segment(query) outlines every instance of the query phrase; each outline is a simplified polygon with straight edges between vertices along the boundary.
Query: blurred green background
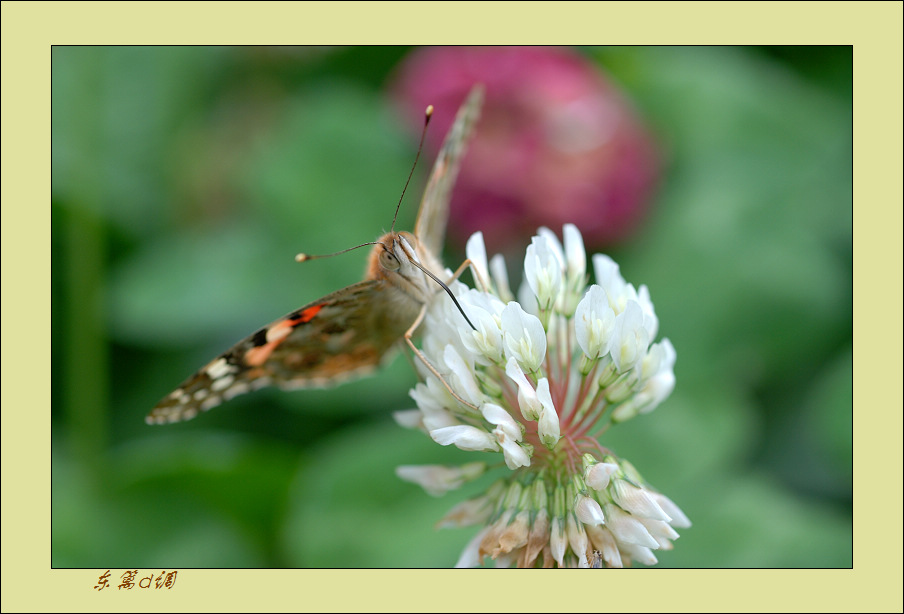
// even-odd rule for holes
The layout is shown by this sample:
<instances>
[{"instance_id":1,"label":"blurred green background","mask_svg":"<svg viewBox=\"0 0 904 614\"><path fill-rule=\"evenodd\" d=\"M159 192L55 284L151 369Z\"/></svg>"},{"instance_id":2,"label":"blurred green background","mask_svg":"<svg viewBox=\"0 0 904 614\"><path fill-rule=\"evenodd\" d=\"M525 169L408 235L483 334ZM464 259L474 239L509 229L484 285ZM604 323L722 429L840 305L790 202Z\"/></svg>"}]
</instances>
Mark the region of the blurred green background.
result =
<instances>
[{"instance_id":1,"label":"blurred green background","mask_svg":"<svg viewBox=\"0 0 904 614\"><path fill-rule=\"evenodd\" d=\"M329 390L248 394L190 422L153 428L142 421L149 409L195 369L242 337L290 310L362 277L365 251L300 266L292 260L296 252L327 253L372 239L388 227L418 141L386 97L386 82L408 48L55 47L53 51L52 368L52 566L121 568L252 567L451 567L475 529L434 530L442 513L487 483L483 481L436 499L393 475L398 464L457 463L473 457L395 425L390 411L409 408L413 370L401 356L374 377ZM678 350L676 392L656 411L607 432L606 443L683 508L693 522L669 552L658 553L660 567L850 567L852 563L852 246L852 52L850 47L692 48L579 48L605 70L635 104L665 153L664 174L647 220L630 239L609 250L629 282L649 285L662 330ZM421 162L400 215L400 228L410 229L431 159ZM461 261L464 245L448 245L446 263Z\"/></svg>"}]
</instances>

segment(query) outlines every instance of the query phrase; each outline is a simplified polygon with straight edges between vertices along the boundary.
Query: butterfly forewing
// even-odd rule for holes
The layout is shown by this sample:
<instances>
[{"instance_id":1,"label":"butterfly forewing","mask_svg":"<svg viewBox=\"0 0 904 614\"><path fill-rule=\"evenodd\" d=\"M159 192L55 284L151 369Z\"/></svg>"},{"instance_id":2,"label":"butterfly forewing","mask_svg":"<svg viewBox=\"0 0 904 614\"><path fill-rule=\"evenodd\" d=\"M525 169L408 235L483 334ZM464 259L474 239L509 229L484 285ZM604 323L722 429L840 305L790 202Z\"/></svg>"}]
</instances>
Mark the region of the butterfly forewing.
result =
<instances>
[{"instance_id":1,"label":"butterfly forewing","mask_svg":"<svg viewBox=\"0 0 904 614\"><path fill-rule=\"evenodd\" d=\"M375 270L378 253L406 233L389 233L375 246L368 279L330 294L298 309L249 336L199 370L160 402L145 419L149 423L165 423L189 419L238 395L268 385L290 388L331 385L374 369L413 324L428 294L406 292L404 284L393 283L393 271ZM430 268L439 269L435 264L444 237L452 186L460 166L466 141L473 129L482 101L482 88L475 88L459 111L435 163L421 204L415 231L419 253ZM398 259L408 258L399 251Z\"/></svg>"},{"instance_id":2,"label":"butterfly forewing","mask_svg":"<svg viewBox=\"0 0 904 614\"><path fill-rule=\"evenodd\" d=\"M469 138L479 117L484 95L483 86L476 86L470 93L460 108L439 152L430 175L421 203L415 226L415 235L423 248L432 254L438 256L443 246L452 190L457 177Z\"/></svg>"},{"instance_id":3,"label":"butterfly forewing","mask_svg":"<svg viewBox=\"0 0 904 614\"><path fill-rule=\"evenodd\" d=\"M369 371L378 366L386 353L406 330L408 323L392 316L392 310L383 307L387 294L395 291L382 281L368 280L342 289L296 310L252 334L212 361L189 378L155 407L146 419L150 423L164 423L188 419L240 394L268 385L292 388L326 386Z\"/></svg>"}]
</instances>

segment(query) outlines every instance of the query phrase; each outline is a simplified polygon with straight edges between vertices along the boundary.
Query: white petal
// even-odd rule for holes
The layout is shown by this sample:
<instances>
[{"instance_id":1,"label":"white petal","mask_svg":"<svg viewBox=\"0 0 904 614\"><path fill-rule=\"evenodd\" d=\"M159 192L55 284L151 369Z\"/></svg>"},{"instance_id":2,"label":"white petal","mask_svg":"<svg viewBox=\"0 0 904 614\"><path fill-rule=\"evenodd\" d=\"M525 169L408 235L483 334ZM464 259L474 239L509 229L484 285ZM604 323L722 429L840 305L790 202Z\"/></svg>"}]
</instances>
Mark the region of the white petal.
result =
<instances>
[{"instance_id":1,"label":"white petal","mask_svg":"<svg viewBox=\"0 0 904 614\"><path fill-rule=\"evenodd\" d=\"M490 517L493 510L493 506L487 497L481 496L460 502L451 508L436 524L436 528L459 528L472 525L485 523Z\"/></svg>"},{"instance_id":2,"label":"white petal","mask_svg":"<svg viewBox=\"0 0 904 614\"><path fill-rule=\"evenodd\" d=\"M604 512L607 522L607 526L619 543L620 544L635 544L655 549L659 547L658 542L650 534L644 526L629 514L621 510L618 506L612 505L606 505Z\"/></svg>"},{"instance_id":3,"label":"white petal","mask_svg":"<svg viewBox=\"0 0 904 614\"><path fill-rule=\"evenodd\" d=\"M464 399L475 405L479 405L483 397L474 375L473 367L468 365L452 344L446 346L443 356L445 364L453 372L449 382Z\"/></svg>"},{"instance_id":4,"label":"white petal","mask_svg":"<svg viewBox=\"0 0 904 614\"><path fill-rule=\"evenodd\" d=\"M575 507L575 511L578 518L581 522L590 525L601 525L605 524L605 517L599 504L595 499L582 495L578 495Z\"/></svg>"},{"instance_id":5,"label":"white petal","mask_svg":"<svg viewBox=\"0 0 904 614\"><path fill-rule=\"evenodd\" d=\"M603 355L608 351L610 340L614 333L616 319L615 314L609 305L609 301L605 291L601 286L593 284L578 304L574 316L575 334L579 345L587 357L596 358Z\"/></svg>"},{"instance_id":6,"label":"white petal","mask_svg":"<svg viewBox=\"0 0 904 614\"><path fill-rule=\"evenodd\" d=\"M525 259L525 279L536 297L541 310L551 308L555 303L561 289L563 269L563 261L556 253L552 243L545 235L533 237L531 245L527 249Z\"/></svg>"},{"instance_id":7,"label":"white petal","mask_svg":"<svg viewBox=\"0 0 904 614\"><path fill-rule=\"evenodd\" d=\"M542 324L538 318L525 312L517 302L509 302L501 314L501 321L505 344L508 355L515 358L523 369L529 372L536 372L545 357L547 346L546 334Z\"/></svg>"},{"instance_id":8,"label":"white petal","mask_svg":"<svg viewBox=\"0 0 904 614\"><path fill-rule=\"evenodd\" d=\"M672 518L670 525L680 528L688 528L692 526L691 522L681 509L671 500L663 494L655 492L650 492L650 496L654 499L663 511Z\"/></svg>"},{"instance_id":9,"label":"white petal","mask_svg":"<svg viewBox=\"0 0 904 614\"><path fill-rule=\"evenodd\" d=\"M649 413L670 395L675 386L674 364L676 359L676 354L674 348L668 339L664 339L650 348L648 355L655 353L658 358L657 370L646 382L638 393L637 397L642 397L643 403L639 408L640 413Z\"/></svg>"},{"instance_id":10,"label":"white petal","mask_svg":"<svg viewBox=\"0 0 904 614\"><path fill-rule=\"evenodd\" d=\"M616 316L614 333L610 341L609 352L619 372L626 372L633 368L642 358L645 354L650 340L647 331L643 327L643 313L636 301L628 301L624 311Z\"/></svg>"},{"instance_id":11,"label":"white petal","mask_svg":"<svg viewBox=\"0 0 904 614\"><path fill-rule=\"evenodd\" d=\"M592 261L596 282L607 291L607 295L612 290L615 294L621 294L621 288L626 284L619 271L619 266L610 256L603 254L593 254Z\"/></svg>"},{"instance_id":12,"label":"white petal","mask_svg":"<svg viewBox=\"0 0 904 614\"><path fill-rule=\"evenodd\" d=\"M463 346L467 349L478 362L485 365L496 364L501 361L504 349L502 332L495 318L486 309L472 303L462 306L477 329L461 327L458 329Z\"/></svg>"},{"instance_id":13,"label":"white petal","mask_svg":"<svg viewBox=\"0 0 904 614\"><path fill-rule=\"evenodd\" d=\"M443 399L435 395L433 390L430 388L429 383L419 383L408 393L416 403L419 409L423 411L443 410Z\"/></svg>"},{"instance_id":14,"label":"white petal","mask_svg":"<svg viewBox=\"0 0 904 614\"><path fill-rule=\"evenodd\" d=\"M576 226L572 224L565 224L563 227L563 234L566 260L567 264L567 276L571 279L575 280L582 279L586 273L586 254L582 237L580 232Z\"/></svg>"},{"instance_id":15,"label":"white petal","mask_svg":"<svg viewBox=\"0 0 904 614\"><path fill-rule=\"evenodd\" d=\"M609 256L602 254L595 254L592 259L597 283L606 291L611 307L616 314L620 314L624 310L628 300L637 298L637 293L633 286L625 281L619 271L619 266Z\"/></svg>"},{"instance_id":16,"label":"white petal","mask_svg":"<svg viewBox=\"0 0 904 614\"><path fill-rule=\"evenodd\" d=\"M655 565L658 561L653 552L647 547L631 543L620 544L620 549L632 559L644 565Z\"/></svg>"},{"instance_id":17,"label":"white petal","mask_svg":"<svg viewBox=\"0 0 904 614\"><path fill-rule=\"evenodd\" d=\"M489 291L489 285L490 281L489 270L487 263L487 255L482 232L478 231L471 235L466 244L466 257L470 260L477 283L478 287L485 291Z\"/></svg>"},{"instance_id":18,"label":"white petal","mask_svg":"<svg viewBox=\"0 0 904 614\"><path fill-rule=\"evenodd\" d=\"M520 467L530 466L531 460L527 450L516 441L507 437L505 433L497 429L494 432L504 455L504 459L508 468L514 470Z\"/></svg>"},{"instance_id":19,"label":"white petal","mask_svg":"<svg viewBox=\"0 0 904 614\"><path fill-rule=\"evenodd\" d=\"M638 380L642 382L649 379L658 373L664 357L665 351L660 343L654 343L649 348L645 355L637 366L638 374Z\"/></svg>"},{"instance_id":20,"label":"white petal","mask_svg":"<svg viewBox=\"0 0 904 614\"><path fill-rule=\"evenodd\" d=\"M397 424L405 428L424 430L423 415L420 409L412 409L410 410L402 410L394 411L392 415Z\"/></svg>"},{"instance_id":21,"label":"white petal","mask_svg":"<svg viewBox=\"0 0 904 614\"><path fill-rule=\"evenodd\" d=\"M584 473L584 480L587 485L593 489L599 491L605 490L609 484L611 476L617 472L619 468L617 464L611 463L597 463L587 467Z\"/></svg>"},{"instance_id":22,"label":"white petal","mask_svg":"<svg viewBox=\"0 0 904 614\"><path fill-rule=\"evenodd\" d=\"M419 485L431 495L440 496L451 490L457 489L463 484L480 476L486 470L486 464L479 462L475 462L456 467L451 467L439 465L404 465L396 468L396 475L402 479Z\"/></svg>"},{"instance_id":23,"label":"white petal","mask_svg":"<svg viewBox=\"0 0 904 614\"><path fill-rule=\"evenodd\" d=\"M654 307L650 297L649 290L646 285L641 285L637 291L637 300L641 307L644 313L644 325L647 329L651 339L655 339L658 329L658 319L655 313Z\"/></svg>"},{"instance_id":24,"label":"white petal","mask_svg":"<svg viewBox=\"0 0 904 614\"><path fill-rule=\"evenodd\" d=\"M538 433L541 441L550 450L554 448L560 439L560 426L557 412L551 397L548 379L544 377L538 381L537 392L537 396L542 404L542 408L538 422Z\"/></svg>"},{"instance_id":25,"label":"white petal","mask_svg":"<svg viewBox=\"0 0 904 614\"><path fill-rule=\"evenodd\" d=\"M408 393L416 402L421 411L424 428L428 431L443 427L456 425L460 423L441 403L446 403L452 406L454 402L448 391L432 376L424 383L419 383Z\"/></svg>"},{"instance_id":26,"label":"white petal","mask_svg":"<svg viewBox=\"0 0 904 614\"><path fill-rule=\"evenodd\" d=\"M573 553L577 556L579 562L586 564L586 553L589 548L589 540L583 524L577 521L572 513L567 515L566 522L566 533L568 541Z\"/></svg>"},{"instance_id":27,"label":"white petal","mask_svg":"<svg viewBox=\"0 0 904 614\"><path fill-rule=\"evenodd\" d=\"M542 404L538 398L536 392L527 379L516 359L512 357L508 361L506 365L506 375L515 382L519 389L518 394L519 406L523 417L528 420L538 420L542 409Z\"/></svg>"},{"instance_id":28,"label":"white petal","mask_svg":"<svg viewBox=\"0 0 904 614\"><path fill-rule=\"evenodd\" d=\"M637 518L657 541L659 545L659 549L666 550L670 550L673 546L671 542L679 538L679 534L667 523L659 520L655 520L647 518Z\"/></svg>"},{"instance_id":29,"label":"white petal","mask_svg":"<svg viewBox=\"0 0 904 614\"><path fill-rule=\"evenodd\" d=\"M634 485L623 479L614 479L613 497L620 507L634 515L670 523L671 518L665 513L648 491Z\"/></svg>"},{"instance_id":30,"label":"white petal","mask_svg":"<svg viewBox=\"0 0 904 614\"><path fill-rule=\"evenodd\" d=\"M504 431L509 438L515 441L521 441L523 432L521 424L516 421L507 410L496 404L487 403L481 406L481 412L484 418L490 423L496 425Z\"/></svg>"},{"instance_id":31,"label":"white petal","mask_svg":"<svg viewBox=\"0 0 904 614\"><path fill-rule=\"evenodd\" d=\"M623 568L623 562L615 538L607 528L592 525L585 528L593 546L602 553L602 557L610 568Z\"/></svg>"},{"instance_id":32,"label":"white petal","mask_svg":"<svg viewBox=\"0 0 904 614\"><path fill-rule=\"evenodd\" d=\"M504 257L500 254L496 254L490 260L490 269L495 283L498 296L504 301L511 301L514 297L510 288Z\"/></svg>"},{"instance_id":33,"label":"white petal","mask_svg":"<svg viewBox=\"0 0 904 614\"><path fill-rule=\"evenodd\" d=\"M649 396L649 401L640 410L641 413L649 413L671 394L675 386L675 374L670 371L668 372L659 374L647 382L641 392Z\"/></svg>"},{"instance_id":34,"label":"white petal","mask_svg":"<svg viewBox=\"0 0 904 614\"><path fill-rule=\"evenodd\" d=\"M565 253L557 236L552 230L545 226L538 229L538 236L546 240L546 245L555 257L559 264L561 269L564 270L566 265Z\"/></svg>"},{"instance_id":35,"label":"white petal","mask_svg":"<svg viewBox=\"0 0 904 614\"><path fill-rule=\"evenodd\" d=\"M499 450L498 445L495 438L488 432L482 429L467 425L458 425L435 429L430 432L431 439L444 446L453 444L460 449L474 451Z\"/></svg>"},{"instance_id":36,"label":"white petal","mask_svg":"<svg viewBox=\"0 0 904 614\"><path fill-rule=\"evenodd\" d=\"M481 292L474 289L469 289L468 291L457 296L463 305L475 305L486 311L495 319L501 318L501 313L506 304L495 296L489 293Z\"/></svg>"},{"instance_id":37,"label":"white petal","mask_svg":"<svg viewBox=\"0 0 904 614\"><path fill-rule=\"evenodd\" d=\"M567 538L561 517L556 516L552 518L550 533L550 550L553 557L560 567L564 567L564 555L568 545Z\"/></svg>"}]
</instances>

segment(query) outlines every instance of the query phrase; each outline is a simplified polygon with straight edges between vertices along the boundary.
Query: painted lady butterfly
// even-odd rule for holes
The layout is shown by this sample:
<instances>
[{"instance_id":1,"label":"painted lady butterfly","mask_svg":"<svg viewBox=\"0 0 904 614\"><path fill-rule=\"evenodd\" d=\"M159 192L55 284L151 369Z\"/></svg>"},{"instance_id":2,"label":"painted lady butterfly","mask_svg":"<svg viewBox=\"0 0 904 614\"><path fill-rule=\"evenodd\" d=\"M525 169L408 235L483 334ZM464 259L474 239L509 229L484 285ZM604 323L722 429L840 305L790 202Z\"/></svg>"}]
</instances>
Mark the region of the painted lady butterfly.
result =
<instances>
[{"instance_id":1,"label":"painted lady butterfly","mask_svg":"<svg viewBox=\"0 0 904 614\"><path fill-rule=\"evenodd\" d=\"M444 239L450 198L468 139L478 118L483 98L483 88L474 88L459 110L434 164L420 207L414 233L392 231L382 236L371 251L365 280L327 295L300 308L254 333L203 367L157 404L145 419L148 424L159 424L187 420L240 394L269 385L287 389L332 385L375 369L390 348L403 339L432 368L410 339L421 320L427 305L438 292L427 274L446 276L438 256Z\"/></svg>"}]
</instances>

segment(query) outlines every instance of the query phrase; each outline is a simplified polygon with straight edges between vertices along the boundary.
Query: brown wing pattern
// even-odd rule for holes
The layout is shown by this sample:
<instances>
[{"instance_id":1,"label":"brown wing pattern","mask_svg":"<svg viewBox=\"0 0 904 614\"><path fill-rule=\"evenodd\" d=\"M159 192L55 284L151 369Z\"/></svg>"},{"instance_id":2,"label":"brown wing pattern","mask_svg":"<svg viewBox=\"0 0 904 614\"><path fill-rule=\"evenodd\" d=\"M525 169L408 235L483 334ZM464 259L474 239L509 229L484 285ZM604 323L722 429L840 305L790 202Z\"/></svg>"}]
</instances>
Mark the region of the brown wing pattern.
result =
<instances>
[{"instance_id":1,"label":"brown wing pattern","mask_svg":"<svg viewBox=\"0 0 904 614\"><path fill-rule=\"evenodd\" d=\"M468 140L479 117L484 95L484 88L478 85L473 88L459 110L436 159L421 202L414 233L418 240L431 254L438 256L442 251L452 189L457 178Z\"/></svg>"},{"instance_id":2,"label":"brown wing pattern","mask_svg":"<svg viewBox=\"0 0 904 614\"><path fill-rule=\"evenodd\" d=\"M291 388L324 386L364 373L378 366L386 352L404 334L407 324L384 317L386 309L374 308L393 290L382 280L367 280L335 292L296 310L244 339L199 370L159 403L145 419L150 424L187 420L240 394L269 385Z\"/></svg>"}]
</instances>

